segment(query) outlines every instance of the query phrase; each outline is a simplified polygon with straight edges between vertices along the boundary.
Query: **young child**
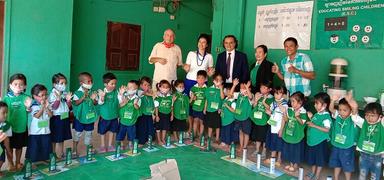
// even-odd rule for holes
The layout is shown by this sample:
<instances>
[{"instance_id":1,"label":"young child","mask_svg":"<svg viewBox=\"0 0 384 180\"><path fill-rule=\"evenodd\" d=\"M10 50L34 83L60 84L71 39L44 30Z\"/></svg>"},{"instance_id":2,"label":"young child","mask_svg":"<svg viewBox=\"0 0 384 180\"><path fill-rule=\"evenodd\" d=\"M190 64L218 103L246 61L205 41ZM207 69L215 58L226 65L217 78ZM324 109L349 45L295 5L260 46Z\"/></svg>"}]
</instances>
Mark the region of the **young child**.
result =
<instances>
[{"instance_id":1,"label":"young child","mask_svg":"<svg viewBox=\"0 0 384 180\"><path fill-rule=\"evenodd\" d=\"M141 100L141 104L140 109L141 115L138 119L136 123L136 133L138 141L139 144L142 145L146 143L148 139L149 135L151 135L154 139L154 122L155 118L154 113L154 103L151 85L152 83L151 79L145 76L140 79L140 89L138 93L138 97L139 96Z\"/></svg>"},{"instance_id":2,"label":"young child","mask_svg":"<svg viewBox=\"0 0 384 180\"><path fill-rule=\"evenodd\" d=\"M329 162L329 166L334 169L334 174L333 178L337 180L339 179L339 175L342 169L344 172L346 180L350 180L352 172L354 172L355 162L355 147L356 137L358 134L358 128L352 120L351 115L351 107L345 98L340 99L338 103L338 108L336 111L333 104L340 98L336 97L332 97L330 105L330 112L332 113L335 120L331 129L331 141L332 147Z\"/></svg>"},{"instance_id":3,"label":"young child","mask_svg":"<svg viewBox=\"0 0 384 180\"><path fill-rule=\"evenodd\" d=\"M307 179L319 179L322 168L326 165L328 158L329 160L328 146L328 142L330 139L329 134L332 122L332 118L328 111L330 102L330 98L328 94L323 92L320 92L313 97L315 102L314 106L317 112L316 114L312 115L309 112L309 117L311 120L306 122L307 127L307 151L306 156L307 154L307 160L308 164L312 166L311 171L307 175Z\"/></svg>"},{"instance_id":4,"label":"young child","mask_svg":"<svg viewBox=\"0 0 384 180\"><path fill-rule=\"evenodd\" d=\"M197 73L197 84L196 84L191 88L190 95L190 102L192 105L192 112L191 112L193 119L193 132L195 136L199 135L199 137L203 136L204 129L204 125L203 122L205 118L203 113L205 102L205 94L206 84L205 84L207 77L207 72L203 70L199 70Z\"/></svg>"},{"instance_id":5,"label":"young child","mask_svg":"<svg viewBox=\"0 0 384 180\"><path fill-rule=\"evenodd\" d=\"M10 145L12 149L16 149L16 160L14 164L13 161L13 157L9 158L12 159L9 165L9 169L12 173L17 170L22 170L23 164L20 162L22 153L22 148L27 146L28 134L27 126L28 116L27 112L30 111L30 107L33 100L24 93L27 84L26 77L22 74L15 74L10 77L9 86L9 90L7 94L4 98L4 102L8 105L9 109L8 110L9 115L7 120L10 124L12 128L12 137L10 137ZM9 154L13 155L13 151Z\"/></svg>"},{"instance_id":6,"label":"young child","mask_svg":"<svg viewBox=\"0 0 384 180\"><path fill-rule=\"evenodd\" d=\"M100 117L98 124L98 133L100 134L101 144L100 142L99 152L102 153L107 151L110 152L116 150L112 144L113 138L117 132L119 127L118 120L119 102L117 97L118 93L116 89L117 77L112 73L107 73L103 75L103 82L105 87L104 90L98 90L98 97L99 95L98 103L99 107ZM107 133L107 141L108 147L105 146L105 136Z\"/></svg>"},{"instance_id":7,"label":"young child","mask_svg":"<svg viewBox=\"0 0 384 180\"><path fill-rule=\"evenodd\" d=\"M173 120L171 124L171 130L173 131L174 139L179 140L179 133L184 133L187 129L187 121L189 114L189 98L184 92L184 81L180 80L176 80L173 84L174 88L176 92L173 96Z\"/></svg>"},{"instance_id":8,"label":"young child","mask_svg":"<svg viewBox=\"0 0 384 180\"><path fill-rule=\"evenodd\" d=\"M358 114L358 106L355 100L352 98L348 101L352 108L352 119L360 129L360 134L357 141L357 150L360 151L359 167L360 167L359 179L381 179L382 177L381 173L382 169L383 156L384 152L384 122L382 112L382 108L380 104L375 102L367 104L364 110L365 115L365 119L361 118ZM371 176L368 175L371 173Z\"/></svg>"},{"instance_id":9,"label":"young child","mask_svg":"<svg viewBox=\"0 0 384 180\"><path fill-rule=\"evenodd\" d=\"M120 107L119 112L120 124L118 129L119 129L116 139L116 141L121 142L125 139L126 135L128 142L127 149L132 149L132 142L135 140L136 136L136 127L135 125L140 113L140 111L141 99L137 96L138 82L133 80L132 80L128 82L127 87L122 86L119 91L119 101Z\"/></svg>"},{"instance_id":10,"label":"young child","mask_svg":"<svg viewBox=\"0 0 384 180\"><path fill-rule=\"evenodd\" d=\"M161 80L158 84L157 86L159 91L157 97L156 97L154 102L155 108L156 121L155 125L157 138L157 141L159 145L164 145L167 132L168 131L170 130L170 124L172 113L172 96L170 90L171 86L169 82L166 80Z\"/></svg>"},{"instance_id":11,"label":"young child","mask_svg":"<svg viewBox=\"0 0 384 180\"><path fill-rule=\"evenodd\" d=\"M251 92L250 91L250 82L246 83L248 84L242 83L240 85L240 93L235 93L235 98L237 99L236 104L235 114L234 117L236 122L235 126L235 130L239 130L239 134L240 146L239 150L247 149L247 147L249 140L249 135L251 131L251 122L249 118L252 110L252 102L253 96ZM235 86L236 87L239 83L238 79L233 80L233 86Z\"/></svg>"},{"instance_id":12,"label":"young child","mask_svg":"<svg viewBox=\"0 0 384 180\"><path fill-rule=\"evenodd\" d=\"M291 163L283 168L289 172L295 172L298 168L298 164L301 163L304 158L304 140L303 142L304 134L305 122L309 120L307 113L303 106L304 102L304 96L302 92L297 92L292 94L290 98L291 106L288 110L282 109L284 116L283 115L282 129L284 130L279 132L279 136L283 139L284 142L282 154L282 159L287 161Z\"/></svg>"},{"instance_id":13,"label":"young child","mask_svg":"<svg viewBox=\"0 0 384 180\"><path fill-rule=\"evenodd\" d=\"M9 138L10 137L12 136L12 129L10 123L6 121L7 119L8 107L6 103L1 101L0 102L0 131L1 133L5 133L5 137L0 144L1 145L0 150L1 148L0 155L0 170L1 170L2 166L5 161L5 155L7 155L7 158L8 162L13 164L13 159L11 159L12 155L12 152L10 147ZM0 179L2 176L3 178L3 173L0 171Z\"/></svg>"},{"instance_id":14,"label":"young child","mask_svg":"<svg viewBox=\"0 0 384 180\"><path fill-rule=\"evenodd\" d=\"M223 83L222 85L223 79L221 75L216 73L212 76L213 80L213 85L210 87L206 89L205 94L206 99L205 102L204 111L203 111L206 116L205 124L208 128L208 137L212 139L212 132L214 129L216 134L216 138L215 140L217 144L219 144L220 136L220 130L221 124L220 111L219 107L223 106L222 105L222 101L224 98Z\"/></svg>"},{"instance_id":15,"label":"young child","mask_svg":"<svg viewBox=\"0 0 384 180\"><path fill-rule=\"evenodd\" d=\"M51 140L52 144L53 152L56 152L56 146L58 150L56 154L59 158L64 158L64 141L67 140L72 139L70 124L69 117L69 113L71 105L72 94L70 92L66 93L66 88L67 80L65 76L60 73L56 73L58 74L53 75L52 79L53 87L48 100L53 114L50 120Z\"/></svg>"},{"instance_id":16,"label":"young child","mask_svg":"<svg viewBox=\"0 0 384 180\"><path fill-rule=\"evenodd\" d=\"M276 158L276 162L275 165L276 167L280 167L282 162L281 159L281 152L283 149L283 141L281 137L279 137L279 131L281 135L281 133L282 129L281 129L283 118L283 112L285 112L288 107L288 103L286 99L285 98L287 94L287 90L285 86L278 86L274 88L274 100L271 105L269 109L266 109L266 113L271 116L267 122L270 126L270 128L268 131L266 138L266 148L270 150L271 152L271 158ZM267 164L269 164L271 160L267 158L264 162Z\"/></svg>"},{"instance_id":17,"label":"young child","mask_svg":"<svg viewBox=\"0 0 384 180\"><path fill-rule=\"evenodd\" d=\"M73 125L74 130L75 128L75 134L73 138L73 147L74 157L79 156L77 147L83 131L85 131L84 140L85 146L92 145L92 133L94 129L94 123L98 117L95 106L98 102L96 100L97 96L96 92L92 92L92 87L93 83L91 74L87 72L83 72L79 74L79 80L80 86L78 90L74 92L73 101L73 111L75 115L75 119Z\"/></svg>"},{"instance_id":18,"label":"young child","mask_svg":"<svg viewBox=\"0 0 384 180\"><path fill-rule=\"evenodd\" d=\"M262 158L265 158L266 154L265 142L267 133L269 128L267 121L269 119L269 115L266 113L266 109L270 109L270 105L273 101L273 97L270 93L272 89L272 82L263 82L261 83L260 84L260 92L257 92L254 97L253 108L250 117L251 121L252 119L251 139L256 141L256 150L252 153L254 154L251 155L256 156L256 154L262 154ZM262 152L259 151L262 149Z\"/></svg>"},{"instance_id":19,"label":"young child","mask_svg":"<svg viewBox=\"0 0 384 180\"><path fill-rule=\"evenodd\" d=\"M231 91L230 92L229 88L226 89L227 97L223 100L220 116L221 114L221 125L222 125L221 129L221 133L220 137L221 143L220 145L226 149L228 149L230 144L235 141L235 137L236 135L234 129L235 124L234 121L234 117L236 106L236 102L235 100L232 92L235 90Z\"/></svg>"},{"instance_id":20,"label":"young child","mask_svg":"<svg viewBox=\"0 0 384 180\"><path fill-rule=\"evenodd\" d=\"M32 163L36 163L36 162L48 160L50 157L50 153L52 153L52 147L50 135L50 125L49 127L50 119L52 115L52 111L50 109L49 103L47 99L47 88L41 84L37 84L32 87L31 91L32 97L33 95L33 100L31 108L31 121L29 127L28 145L26 154L26 158L29 158Z\"/></svg>"}]
</instances>

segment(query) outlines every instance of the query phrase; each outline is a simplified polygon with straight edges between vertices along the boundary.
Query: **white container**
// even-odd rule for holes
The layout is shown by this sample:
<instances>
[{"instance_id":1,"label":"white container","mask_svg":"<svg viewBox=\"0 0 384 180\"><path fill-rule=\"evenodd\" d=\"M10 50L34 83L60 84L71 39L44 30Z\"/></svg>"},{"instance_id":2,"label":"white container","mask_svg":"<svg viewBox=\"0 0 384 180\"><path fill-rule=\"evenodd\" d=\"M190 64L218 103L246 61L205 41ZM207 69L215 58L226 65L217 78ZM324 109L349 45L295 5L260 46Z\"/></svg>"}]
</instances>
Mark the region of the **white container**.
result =
<instances>
[{"instance_id":1,"label":"white container","mask_svg":"<svg viewBox=\"0 0 384 180\"><path fill-rule=\"evenodd\" d=\"M242 163L245 164L246 163L247 155L247 149L243 149Z\"/></svg>"},{"instance_id":2,"label":"white container","mask_svg":"<svg viewBox=\"0 0 384 180\"><path fill-rule=\"evenodd\" d=\"M270 169L269 173L271 174L275 174L275 163L276 159L275 158L271 158L270 165Z\"/></svg>"},{"instance_id":3,"label":"white container","mask_svg":"<svg viewBox=\"0 0 384 180\"><path fill-rule=\"evenodd\" d=\"M384 108L384 90L382 90L380 98L380 102L381 106L383 106Z\"/></svg>"},{"instance_id":4,"label":"white container","mask_svg":"<svg viewBox=\"0 0 384 180\"><path fill-rule=\"evenodd\" d=\"M298 180L303 180L304 174L304 169L303 168L299 168L299 175Z\"/></svg>"},{"instance_id":5,"label":"white container","mask_svg":"<svg viewBox=\"0 0 384 180\"><path fill-rule=\"evenodd\" d=\"M257 158L256 167L259 171L260 168L261 160L261 155L259 154L257 154Z\"/></svg>"}]
</instances>

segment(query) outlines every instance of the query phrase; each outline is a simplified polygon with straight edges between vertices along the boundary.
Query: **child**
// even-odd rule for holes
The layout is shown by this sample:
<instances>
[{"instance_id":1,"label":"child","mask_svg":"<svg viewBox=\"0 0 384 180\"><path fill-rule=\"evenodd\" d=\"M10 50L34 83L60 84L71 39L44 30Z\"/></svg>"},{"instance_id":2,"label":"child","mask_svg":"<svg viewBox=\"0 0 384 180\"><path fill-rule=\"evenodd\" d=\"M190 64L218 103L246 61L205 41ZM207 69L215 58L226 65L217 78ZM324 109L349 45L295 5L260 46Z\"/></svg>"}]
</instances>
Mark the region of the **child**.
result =
<instances>
[{"instance_id":1,"label":"child","mask_svg":"<svg viewBox=\"0 0 384 180\"><path fill-rule=\"evenodd\" d=\"M291 95L290 100L292 107L285 111L285 109L281 109L286 112L284 112L282 127L283 131L278 135L283 139L284 142L282 154L282 158L290 163L284 169L290 172L295 172L298 167L298 163L302 162L304 158L304 140L303 142L304 134L305 122L309 119L306 111L303 106L304 102L304 95L300 92L296 92Z\"/></svg>"},{"instance_id":2,"label":"child","mask_svg":"<svg viewBox=\"0 0 384 180\"><path fill-rule=\"evenodd\" d=\"M251 138L256 141L256 149L253 153L252 155L255 156L255 155L260 153L261 146L263 143L262 158L265 158L266 154L265 142L268 129L269 129L267 122L269 118L269 114L266 114L266 109L269 109L271 104L273 100L273 96L270 93L272 89L272 82L263 82L261 83L260 84L260 91L255 94L254 102L253 103L253 108L250 117L253 123L252 122Z\"/></svg>"},{"instance_id":3,"label":"child","mask_svg":"<svg viewBox=\"0 0 384 180\"><path fill-rule=\"evenodd\" d=\"M46 87L40 84L37 84L32 87L31 92L34 100L31 107L31 121L29 127L28 147L27 148L26 157L33 163L40 161L45 161L49 159L52 152L52 147L50 135L50 128L49 124L50 122L50 118L52 115L47 98L47 91Z\"/></svg>"},{"instance_id":4,"label":"child","mask_svg":"<svg viewBox=\"0 0 384 180\"><path fill-rule=\"evenodd\" d=\"M75 130L75 135L73 139L73 145L74 157L78 157L78 152L77 147L83 131L85 131L84 144L87 146L92 144L92 133L94 129L94 123L98 117L97 114L95 105L97 104L96 97L97 99L97 95L94 91L92 94L92 75L87 72L83 72L79 74L79 78L80 86L78 90L74 92L73 103L73 109L75 116L73 127Z\"/></svg>"},{"instance_id":5,"label":"child","mask_svg":"<svg viewBox=\"0 0 384 180\"><path fill-rule=\"evenodd\" d=\"M56 73L58 74L53 75L52 79L53 87L51 92L49 96L49 103L51 108L52 106L52 111L53 115L50 120L51 140L52 142L53 152L56 152L56 147L59 149L57 154L58 158L64 158L64 146L63 144L65 140L73 139L72 138L70 126L69 115L71 104L72 93L65 92L66 88L67 80L65 76L60 73Z\"/></svg>"},{"instance_id":6,"label":"child","mask_svg":"<svg viewBox=\"0 0 384 180\"><path fill-rule=\"evenodd\" d=\"M168 131L170 130L170 124L171 116L173 116L172 111L172 96L170 92L171 85L170 84L167 80L161 80L157 85L159 93L155 99L154 103L155 107L156 122L155 125L156 129L157 141L159 145L164 145L167 132Z\"/></svg>"},{"instance_id":7,"label":"child","mask_svg":"<svg viewBox=\"0 0 384 180\"><path fill-rule=\"evenodd\" d=\"M361 118L358 114L358 106L355 100L351 99L347 101L349 102L352 108L352 119L360 129L360 134L358 138L356 150L360 151L359 167L360 167L359 179L361 180L370 178L373 179L382 179L381 172L383 159L384 149L384 121L382 118L382 106L378 103L368 103L364 109L365 119ZM371 176L368 174L371 173Z\"/></svg>"},{"instance_id":8,"label":"child","mask_svg":"<svg viewBox=\"0 0 384 180\"><path fill-rule=\"evenodd\" d=\"M331 126L331 120L332 122L331 116L328 111L330 102L330 96L326 93L322 92L315 95L314 98L315 103L314 106L317 112L317 113L312 116L311 113L309 117L311 120L306 122L307 127L307 144L308 146L306 156L307 154L307 160L308 164L312 166L312 171L306 175L308 179L319 179L322 168L325 166L329 157L328 149L329 133Z\"/></svg>"},{"instance_id":9,"label":"child","mask_svg":"<svg viewBox=\"0 0 384 180\"><path fill-rule=\"evenodd\" d=\"M120 106L119 113L120 122L119 129L116 139L116 141L121 142L125 139L126 135L128 142L127 149L132 149L132 143L135 139L136 137L136 128L135 124L139 115L140 111L141 99L137 96L138 82L133 80L132 80L128 82L127 87L122 86L119 91L119 102Z\"/></svg>"},{"instance_id":10,"label":"child","mask_svg":"<svg viewBox=\"0 0 384 180\"><path fill-rule=\"evenodd\" d=\"M12 136L12 129L10 123L9 123L5 120L7 119L8 107L6 103L1 101L0 102L0 131L1 133L5 133L5 139L0 143L1 145L0 150L1 148L0 155L0 169L1 169L3 164L5 161L5 156L7 153L7 159L10 164L11 162L14 167L12 158L11 160L12 154L12 152L10 147L9 138L10 137ZM0 172L0 178L3 177L3 173Z\"/></svg>"},{"instance_id":11,"label":"child","mask_svg":"<svg viewBox=\"0 0 384 180\"><path fill-rule=\"evenodd\" d=\"M10 124L12 128L12 137L10 137L10 145L12 149L16 149L16 163L10 162L9 167L9 171L13 172L17 170L22 170L23 164L20 162L22 153L22 148L26 146L28 138L27 123L28 116L27 115L27 111L30 111L30 107L32 102L32 99L26 95L24 93L27 84L26 77L22 74L15 74L10 77L9 86L9 90L7 94L4 98L4 102L8 105L9 109L9 115L7 120ZM9 158L13 161L13 157ZM13 155L13 152L9 153Z\"/></svg>"},{"instance_id":12,"label":"child","mask_svg":"<svg viewBox=\"0 0 384 180\"><path fill-rule=\"evenodd\" d=\"M103 82L105 87L104 90L98 90L98 95L99 97L98 102L100 114L100 118L98 124L98 132L100 135L101 143L99 148L99 152L102 153L107 151L109 152L114 151L115 148L112 144L113 138L117 132L119 126L118 121L118 117L119 103L117 98L118 94L116 87L117 79L115 75L111 73L107 73L103 75ZM105 135L108 134L108 138L107 140L108 146L106 149L105 142Z\"/></svg>"},{"instance_id":13,"label":"child","mask_svg":"<svg viewBox=\"0 0 384 180\"><path fill-rule=\"evenodd\" d=\"M235 125L234 121L234 117L236 106L236 102L235 100L232 92L235 90L231 91L230 92L229 88L226 89L227 95L227 96L224 100L222 106L220 116L221 114L221 126L222 124L221 131L221 135L220 140L221 138L221 144L219 144L225 148L223 149L228 149L230 144L235 141L235 136L234 125Z\"/></svg>"},{"instance_id":14,"label":"child","mask_svg":"<svg viewBox=\"0 0 384 180\"><path fill-rule=\"evenodd\" d=\"M220 133L221 121L220 115L220 111L219 107L221 107L222 101L224 99L223 84L222 85L223 80L222 76L219 74L215 74L212 76L213 80L213 86L210 87L206 89L205 94L206 99L205 102L204 111L203 111L206 116L206 120L205 121L208 128L208 137L212 139L212 132L215 128L216 134L216 138L215 142L219 144Z\"/></svg>"},{"instance_id":15,"label":"child","mask_svg":"<svg viewBox=\"0 0 384 180\"><path fill-rule=\"evenodd\" d=\"M141 100L141 104L140 109L141 115L138 119L136 123L136 133L138 141L139 144L142 145L146 143L150 134L153 138L154 136L154 127L153 125L155 117L154 114L154 104L152 90L151 86L152 80L148 77L145 76L140 79L140 89L138 95L139 96Z\"/></svg>"},{"instance_id":16,"label":"child","mask_svg":"<svg viewBox=\"0 0 384 180\"><path fill-rule=\"evenodd\" d=\"M251 105L253 97L252 93L250 91L250 83L249 80L247 84L244 83L240 84L240 93L236 93L235 98L237 97L235 113L234 117L236 121L235 128L235 130L239 130L239 134L240 146L239 150L246 149L249 141L249 135L251 131L251 122L249 118L250 114L252 110L252 105ZM235 86L236 87L239 83L238 79L233 80L233 86Z\"/></svg>"},{"instance_id":17,"label":"child","mask_svg":"<svg viewBox=\"0 0 384 180\"><path fill-rule=\"evenodd\" d=\"M182 133L187 130L187 121L189 114L189 98L184 92L184 81L180 80L176 80L173 84L176 91L176 92L173 96L173 120L171 124L171 129L173 132L175 140L179 140L178 136L179 134L177 133Z\"/></svg>"},{"instance_id":18,"label":"child","mask_svg":"<svg viewBox=\"0 0 384 180\"><path fill-rule=\"evenodd\" d=\"M330 167L334 168L334 179L338 180L341 169L344 171L345 177L346 180L350 180L352 172L354 172L355 162L355 149L356 135L358 135L358 131L357 127L354 123L351 118L351 107L345 98L339 100L338 105L338 110L334 110L334 102L340 98L333 96L331 100L330 106L330 110L335 120L331 130L331 142L332 146L329 164Z\"/></svg>"},{"instance_id":19,"label":"child","mask_svg":"<svg viewBox=\"0 0 384 180\"><path fill-rule=\"evenodd\" d=\"M270 128L268 131L266 138L266 146L271 152L271 158L277 158L276 161L275 166L280 168L281 164L281 152L283 149L283 142L281 137L279 137L279 132L283 131L282 130L281 128L283 119L283 112L285 112L288 107L288 103L286 99L285 98L287 94L287 89L283 86L278 86L274 88L274 100L271 105L269 109L266 109L266 113L271 116L267 122L270 126ZM264 162L268 165L270 163L270 159L266 159Z\"/></svg>"},{"instance_id":20,"label":"child","mask_svg":"<svg viewBox=\"0 0 384 180\"><path fill-rule=\"evenodd\" d=\"M205 94L206 84L205 84L207 77L207 72L203 70L199 70L197 73L197 84L196 84L191 88L190 95L190 102L192 105L192 112L191 112L193 119L193 131L194 135L203 136L204 128L203 120L205 119L203 112L205 103Z\"/></svg>"}]
</instances>

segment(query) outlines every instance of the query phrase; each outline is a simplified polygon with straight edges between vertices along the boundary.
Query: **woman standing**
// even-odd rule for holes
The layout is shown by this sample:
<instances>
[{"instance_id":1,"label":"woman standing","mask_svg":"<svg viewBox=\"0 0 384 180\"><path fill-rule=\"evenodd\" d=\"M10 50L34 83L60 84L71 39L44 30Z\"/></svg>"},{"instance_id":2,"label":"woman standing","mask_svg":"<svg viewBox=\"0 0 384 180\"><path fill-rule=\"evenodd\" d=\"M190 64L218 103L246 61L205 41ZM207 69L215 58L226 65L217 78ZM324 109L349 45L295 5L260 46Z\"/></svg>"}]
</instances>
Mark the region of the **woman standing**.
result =
<instances>
[{"instance_id":1,"label":"woman standing","mask_svg":"<svg viewBox=\"0 0 384 180\"><path fill-rule=\"evenodd\" d=\"M268 50L267 46L263 45L258 45L255 50L255 54L256 62L251 66L250 77L252 85L252 93L259 92L260 90L260 83L265 82L273 82L273 79L274 73L272 73L272 69L273 63L269 61L266 59L268 51Z\"/></svg>"}]
</instances>

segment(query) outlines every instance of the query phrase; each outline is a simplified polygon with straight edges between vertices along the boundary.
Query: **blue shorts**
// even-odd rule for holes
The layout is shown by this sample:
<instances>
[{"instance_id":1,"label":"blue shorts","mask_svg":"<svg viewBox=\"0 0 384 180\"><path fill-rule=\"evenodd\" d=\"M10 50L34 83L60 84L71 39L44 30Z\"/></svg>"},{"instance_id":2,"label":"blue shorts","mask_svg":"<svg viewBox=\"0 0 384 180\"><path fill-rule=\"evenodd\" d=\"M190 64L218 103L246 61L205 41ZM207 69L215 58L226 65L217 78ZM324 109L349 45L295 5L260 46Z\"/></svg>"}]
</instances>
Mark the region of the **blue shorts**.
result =
<instances>
[{"instance_id":1,"label":"blue shorts","mask_svg":"<svg viewBox=\"0 0 384 180\"><path fill-rule=\"evenodd\" d=\"M190 90L197 82L198 81L187 79L185 79L184 82L184 88L185 86L184 93L186 93L188 96L190 92Z\"/></svg>"},{"instance_id":2,"label":"blue shorts","mask_svg":"<svg viewBox=\"0 0 384 180\"><path fill-rule=\"evenodd\" d=\"M117 118L110 120L106 120L102 118L101 117L98 123L98 133L102 135L106 134L109 131L113 133L117 133L118 131L119 125L118 120Z\"/></svg>"},{"instance_id":3,"label":"blue shorts","mask_svg":"<svg viewBox=\"0 0 384 180\"><path fill-rule=\"evenodd\" d=\"M205 120L205 116L203 112L201 111L196 111L191 108L193 110L189 111L191 112L191 116L194 118L198 118L203 121Z\"/></svg>"},{"instance_id":4,"label":"blue shorts","mask_svg":"<svg viewBox=\"0 0 384 180\"><path fill-rule=\"evenodd\" d=\"M301 163L304 159L304 140L302 140L298 143L293 144L283 141L283 148L282 155L282 159L291 163Z\"/></svg>"},{"instance_id":5,"label":"blue shorts","mask_svg":"<svg viewBox=\"0 0 384 180\"><path fill-rule=\"evenodd\" d=\"M268 150L272 151L276 151L281 152L283 149L283 142L282 138L278 136L278 134L271 133L269 129L269 132L267 133L266 140L266 146Z\"/></svg>"},{"instance_id":6,"label":"blue shorts","mask_svg":"<svg viewBox=\"0 0 384 180\"><path fill-rule=\"evenodd\" d=\"M81 123L79 120L75 119L73 124L73 128L74 128L76 132L91 131L95 130L94 129L94 123L86 124Z\"/></svg>"},{"instance_id":7,"label":"blue shorts","mask_svg":"<svg viewBox=\"0 0 384 180\"><path fill-rule=\"evenodd\" d=\"M66 140L72 139L72 136L71 131L69 118L63 119L63 121L60 117L60 115L56 115L51 117L50 121L51 139L52 143L61 143L65 141Z\"/></svg>"},{"instance_id":8,"label":"blue shorts","mask_svg":"<svg viewBox=\"0 0 384 180\"><path fill-rule=\"evenodd\" d=\"M156 122L155 125L156 130L166 130L166 131L170 130L170 114L164 114L159 112L159 118L160 118L159 122Z\"/></svg>"},{"instance_id":9,"label":"blue shorts","mask_svg":"<svg viewBox=\"0 0 384 180\"><path fill-rule=\"evenodd\" d=\"M329 158L328 142L329 141L325 140L320 143L314 146L307 146L306 161L307 159L308 164L312 166L313 165L322 167L326 166Z\"/></svg>"},{"instance_id":10,"label":"blue shorts","mask_svg":"<svg viewBox=\"0 0 384 180\"><path fill-rule=\"evenodd\" d=\"M52 145L50 137L50 134L45 134L47 135L29 135L28 140L28 145L26 153L26 157L30 159L32 163L33 162L44 161L49 159L50 152L51 154L52 152Z\"/></svg>"},{"instance_id":11,"label":"blue shorts","mask_svg":"<svg viewBox=\"0 0 384 180\"><path fill-rule=\"evenodd\" d=\"M236 120L235 123L235 130L240 130L244 133L248 135L251 133L251 129L252 123L249 119L247 119L243 121Z\"/></svg>"},{"instance_id":12,"label":"blue shorts","mask_svg":"<svg viewBox=\"0 0 384 180\"><path fill-rule=\"evenodd\" d=\"M237 132L234 130L235 122L233 122L225 126L223 126L221 127L220 136L220 140L226 144L228 145L237 140L236 137L238 137L238 132Z\"/></svg>"},{"instance_id":13,"label":"blue shorts","mask_svg":"<svg viewBox=\"0 0 384 180\"><path fill-rule=\"evenodd\" d=\"M355 166L354 162L355 157L354 156L355 146L353 146L351 147L346 149L342 149L337 147L332 147L331 153L329 161L329 167L335 168L337 167L341 167L344 172L354 172L354 168Z\"/></svg>"},{"instance_id":14,"label":"blue shorts","mask_svg":"<svg viewBox=\"0 0 384 180\"><path fill-rule=\"evenodd\" d=\"M381 179L382 165L383 159L381 155L373 155L362 152L360 153L359 164L360 170L359 174L359 178L362 179Z\"/></svg>"},{"instance_id":15,"label":"blue shorts","mask_svg":"<svg viewBox=\"0 0 384 180\"><path fill-rule=\"evenodd\" d=\"M134 125L128 126L121 124L119 126L119 130L117 134L116 139L118 141L123 141L126 136L128 141L133 141L136 137L136 126Z\"/></svg>"}]
</instances>

